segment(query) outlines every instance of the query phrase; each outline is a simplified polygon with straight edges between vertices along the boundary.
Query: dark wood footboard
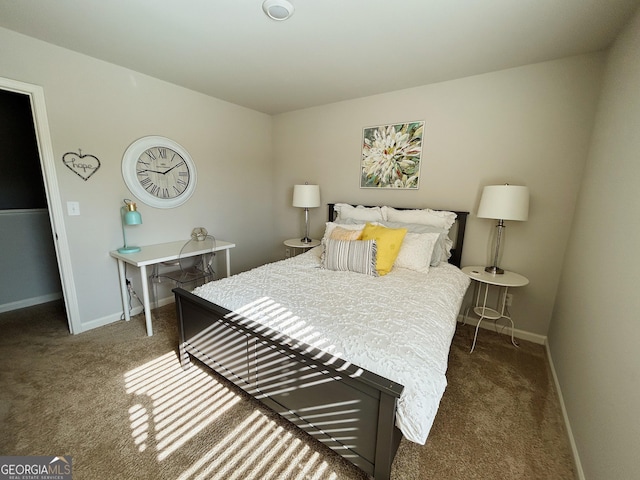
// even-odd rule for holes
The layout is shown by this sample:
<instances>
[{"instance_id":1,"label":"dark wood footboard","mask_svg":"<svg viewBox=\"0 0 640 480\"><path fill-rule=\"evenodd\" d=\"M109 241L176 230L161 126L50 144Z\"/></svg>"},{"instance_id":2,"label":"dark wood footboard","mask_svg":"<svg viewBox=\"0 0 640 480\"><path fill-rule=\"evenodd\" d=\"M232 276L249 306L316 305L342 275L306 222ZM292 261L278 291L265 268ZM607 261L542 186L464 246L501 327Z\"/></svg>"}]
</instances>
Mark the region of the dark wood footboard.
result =
<instances>
[{"instance_id":1,"label":"dark wood footboard","mask_svg":"<svg viewBox=\"0 0 640 480\"><path fill-rule=\"evenodd\" d=\"M267 406L341 455L378 480L389 479L392 463L402 435L395 425L396 403L404 387L401 385L260 325L182 289L174 289L180 337L180 358L183 368L189 368L190 358L194 357L247 392Z\"/></svg>"}]
</instances>

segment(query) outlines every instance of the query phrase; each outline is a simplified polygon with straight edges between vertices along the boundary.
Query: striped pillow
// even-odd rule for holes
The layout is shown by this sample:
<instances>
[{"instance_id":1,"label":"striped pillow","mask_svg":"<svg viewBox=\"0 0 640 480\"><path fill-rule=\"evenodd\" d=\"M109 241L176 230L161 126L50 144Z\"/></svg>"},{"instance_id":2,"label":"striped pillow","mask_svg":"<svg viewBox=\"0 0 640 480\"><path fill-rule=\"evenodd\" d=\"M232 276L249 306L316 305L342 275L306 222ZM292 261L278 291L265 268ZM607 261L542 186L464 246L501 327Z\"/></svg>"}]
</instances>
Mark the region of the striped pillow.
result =
<instances>
[{"instance_id":1,"label":"striped pillow","mask_svg":"<svg viewBox=\"0 0 640 480\"><path fill-rule=\"evenodd\" d=\"M325 245L321 266L327 270L356 272L374 276L378 276L376 268L376 256L377 248L375 240L361 241L356 240L352 241L327 239Z\"/></svg>"}]
</instances>

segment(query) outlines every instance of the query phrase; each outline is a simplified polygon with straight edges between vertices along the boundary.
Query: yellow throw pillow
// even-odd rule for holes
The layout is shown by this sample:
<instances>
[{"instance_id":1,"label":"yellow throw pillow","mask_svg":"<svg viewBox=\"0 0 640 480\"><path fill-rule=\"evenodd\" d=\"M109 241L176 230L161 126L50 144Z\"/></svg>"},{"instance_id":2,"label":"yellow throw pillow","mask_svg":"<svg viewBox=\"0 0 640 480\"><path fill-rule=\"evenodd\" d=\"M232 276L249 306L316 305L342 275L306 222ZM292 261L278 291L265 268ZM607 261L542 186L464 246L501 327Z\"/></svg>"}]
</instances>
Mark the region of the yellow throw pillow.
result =
<instances>
[{"instance_id":1,"label":"yellow throw pillow","mask_svg":"<svg viewBox=\"0 0 640 480\"><path fill-rule=\"evenodd\" d=\"M360 240L362 230L352 230L340 227L335 227L330 234L330 238L336 240L342 240L351 241Z\"/></svg>"},{"instance_id":2,"label":"yellow throw pillow","mask_svg":"<svg viewBox=\"0 0 640 480\"><path fill-rule=\"evenodd\" d=\"M380 276L385 275L390 272L398 254L405 236L407 232L407 228L402 228L394 229L385 227L381 225L373 225L368 222L362 232L361 240L376 240L377 248L377 255L376 268Z\"/></svg>"}]
</instances>

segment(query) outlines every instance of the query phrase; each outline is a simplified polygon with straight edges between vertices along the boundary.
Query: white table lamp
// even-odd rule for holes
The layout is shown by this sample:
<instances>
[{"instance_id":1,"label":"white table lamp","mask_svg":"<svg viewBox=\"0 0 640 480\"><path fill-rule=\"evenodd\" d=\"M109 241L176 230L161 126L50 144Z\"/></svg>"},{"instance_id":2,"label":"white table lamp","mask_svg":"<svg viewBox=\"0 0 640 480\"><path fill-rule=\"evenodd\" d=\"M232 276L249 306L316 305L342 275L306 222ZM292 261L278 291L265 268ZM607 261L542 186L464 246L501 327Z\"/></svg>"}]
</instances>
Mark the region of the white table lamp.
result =
<instances>
[{"instance_id":1,"label":"white table lamp","mask_svg":"<svg viewBox=\"0 0 640 480\"><path fill-rule=\"evenodd\" d=\"M312 241L309 235L309 208L315 208L320 206L320 193L318 185L310 185L307 183L303 185L294 185L293 200L293 207L305 208L305 237L301 239L301 243L309 243Z\"/></svg>"},{"instance_id":2,"label":"white table lamp","mask_svg":"<svg viewBox=\"0 0 640 480\"><path fill-rule=\"evenodd\" d=\"M484 186L482 195L477 215L480 218L498 219L497 226L498 230L493 265L485 267L485 271L494 274L503 274L504 270L498 267L498 259L505 220L525 221L528 219L529 201L529 189L525 186L505 185Z\"/></svg>"}]
</instances>

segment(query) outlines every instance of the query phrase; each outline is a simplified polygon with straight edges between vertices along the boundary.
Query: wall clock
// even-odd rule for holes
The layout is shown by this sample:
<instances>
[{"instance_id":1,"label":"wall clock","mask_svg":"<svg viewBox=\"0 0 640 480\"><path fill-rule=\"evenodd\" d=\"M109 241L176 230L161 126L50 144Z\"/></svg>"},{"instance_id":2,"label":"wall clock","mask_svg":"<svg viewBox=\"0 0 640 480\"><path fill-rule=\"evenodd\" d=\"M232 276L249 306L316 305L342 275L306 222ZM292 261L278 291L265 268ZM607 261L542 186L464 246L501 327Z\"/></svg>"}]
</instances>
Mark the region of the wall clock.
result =
<instances>
[{"instance_id":1,"label":"wall clock","mask_svg":"<svg viewBox=\"0 0 640 480\"><path fill-rule=\"evenodd\" d=\"M134 196L147 205L158 208L172 208L181 205L189 199L195 190L197 177L195 165L188 152L176 142L161 136L146 136L135 141L128 147L123 156L122 165L122 172L125 183Z\"/></svg>"}]
</instances>

